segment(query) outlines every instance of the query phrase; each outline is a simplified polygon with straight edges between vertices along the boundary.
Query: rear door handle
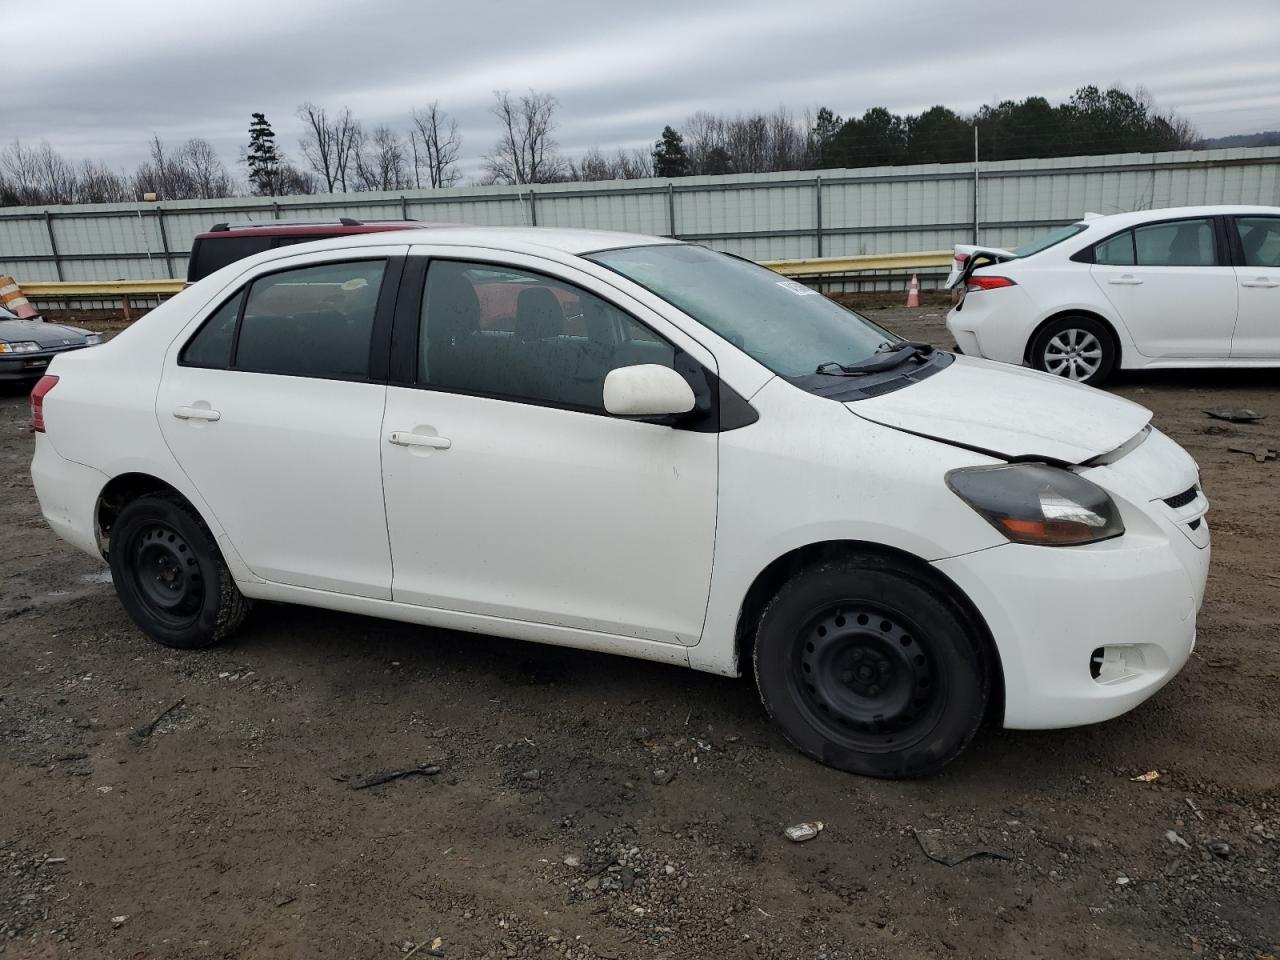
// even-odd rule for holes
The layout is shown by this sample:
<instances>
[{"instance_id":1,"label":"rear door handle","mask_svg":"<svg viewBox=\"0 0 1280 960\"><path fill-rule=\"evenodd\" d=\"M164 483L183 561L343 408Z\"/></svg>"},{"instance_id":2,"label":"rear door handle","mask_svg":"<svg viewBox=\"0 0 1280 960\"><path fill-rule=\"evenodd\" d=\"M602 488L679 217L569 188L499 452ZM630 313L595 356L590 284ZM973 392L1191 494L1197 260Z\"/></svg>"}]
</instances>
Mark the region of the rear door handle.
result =
<instances>
[{"instance_id":1,"label":"rear door handle","mask_svg":"<svg viewBox=\"0 0 1280 960\"><path fill-rule=\"evenodd\" d=\"M451 439L435 435L429 435L406 431L397 431L391 433L388 439L390 443L401 446L410 447L425 447L444 450L451 448Z\"/></svg>"},{"instance_id":2,"label":"rear door handle","mask_svg":"<svg viewBox=\"0 0 1280 960\"><path fill-rule=\"evenodd\" d=\"M1109 284L1118 285L1140 285L1144 281L1130 275L1122 275L1124 276L1109 278L1108 281Z\"/></svg>"},{"instance_id":3,"label":"rear door handle","mask_svg":"<svg viewBox=\"0 0 1280 960\"><path fill-rule=\"evenodd\" d=\"M206 408L183 406L173 409L173 416L178 419L185 420L193 420L213 422L220 420L221 415L219 411Z\"/></svg>"},{"instance_id":4,"label":"rear door handle","mask_svg":"<svg viewBox=\"0 0 1280 960\"><path fill-rule=\"evenodd\" d=\"M1241 286L1245 287L1268 288L1273 288L1280 286L1280 282L1269 280L1265 278L1259 278L1254 280L1245 280L1241 281Z\"/></svg>"}]
</instances>

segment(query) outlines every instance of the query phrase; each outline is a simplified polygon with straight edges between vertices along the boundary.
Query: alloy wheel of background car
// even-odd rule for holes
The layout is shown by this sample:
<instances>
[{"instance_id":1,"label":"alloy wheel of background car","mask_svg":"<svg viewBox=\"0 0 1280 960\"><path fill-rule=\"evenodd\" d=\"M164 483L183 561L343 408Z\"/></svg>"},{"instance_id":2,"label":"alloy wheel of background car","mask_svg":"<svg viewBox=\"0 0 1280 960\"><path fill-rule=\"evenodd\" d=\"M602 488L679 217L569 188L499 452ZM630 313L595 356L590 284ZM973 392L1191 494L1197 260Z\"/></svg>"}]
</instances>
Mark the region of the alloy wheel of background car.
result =
<instances>
[{"instance_id":1,"label":"alloy wheel of background car","mask_svg":"<svg viewBox=\"0 0 1280 960\"><path fill-rule=\"evenodd\" d=\"M113 580L123 606L141 629L157 641L167 646L189 649L209 646L227 637L240 626L248 612L250 602L239 593L211 534L195 512L179 498L150 494L127 504L120 514L112 531L109 558Z\"/></svg>"},{"instance_id":2,"label":"alloy wheel of background car","mask_svg":"<svg viewBox=\"0 0 1280 960\"><path fill-rule=\"evenodd\" d=\"M1115 349L1110 333L1098 320L1081 315L1061 318L1045 326L1036 336L1031 352L1033 362L1038 369L1063 378L1096 386L1110 375L1116 363Z\"/></svg>"},{"instance_id":3,"label":"alloy wheel of background car","mask_svg":"<svg viewBox=\"0 0 1280 960\"><path fill-rule=\"evenodd\" d=\"M784 584L761 616L755 651L757 682L766 708L797 748L824 763L859 774L891 778L918 776L935 771L959 754L976 733L985 711L990 685L984 647L964 621L963 613L940 591L906 563L869 555L809 567Z\"/></svg>"}]
</instances>

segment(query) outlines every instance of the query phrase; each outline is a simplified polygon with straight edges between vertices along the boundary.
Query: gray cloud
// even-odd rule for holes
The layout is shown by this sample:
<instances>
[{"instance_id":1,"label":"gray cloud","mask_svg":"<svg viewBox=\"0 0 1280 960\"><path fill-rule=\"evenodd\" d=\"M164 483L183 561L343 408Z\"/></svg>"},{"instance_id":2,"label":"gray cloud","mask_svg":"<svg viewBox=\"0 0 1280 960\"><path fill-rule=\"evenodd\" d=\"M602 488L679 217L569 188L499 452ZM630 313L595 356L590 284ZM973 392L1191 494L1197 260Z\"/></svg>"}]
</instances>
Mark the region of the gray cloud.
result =
<instances>
[{"instance_id":1,"label":"gray cloud","mask_svg":"<svg viewBox=\"0 0 1280 960\"><path fill-rule=\"evenodd\" d=\"M51 37L30 65L4 72L3 135L50 142L74 158L95 157L120 166L136 163L153 131L169 141L206 136L229 162L238 156L251 110L266 111L286 151L297 155L295 107L305 99L336 108L349 105L364 122L405 128L411 108L434 99L460 120L469 169L490 146L497 132L487 110L494 88L549 91L561 100L559 139L565 151L648 145L667 122L678 125L695 109L730 112L788 106L797 112L824 104L847 116L876 105L914 112L940 102L966 111L987 102L1036 94L1061 99L1083 83L1145 85L1161 105L1185 112L1207 136L1280 127L1280 10L1273 0L1131 2L1080 0L1066 8L1026 2L983 8L941 0L901 0L894 4L830 0L784 4L762 0L656 0L610 7L588 0L438 2L434 0L220 0L215 5L148 0L1 0L0 17L10 37Z\"/></svg>"}]
</instances>

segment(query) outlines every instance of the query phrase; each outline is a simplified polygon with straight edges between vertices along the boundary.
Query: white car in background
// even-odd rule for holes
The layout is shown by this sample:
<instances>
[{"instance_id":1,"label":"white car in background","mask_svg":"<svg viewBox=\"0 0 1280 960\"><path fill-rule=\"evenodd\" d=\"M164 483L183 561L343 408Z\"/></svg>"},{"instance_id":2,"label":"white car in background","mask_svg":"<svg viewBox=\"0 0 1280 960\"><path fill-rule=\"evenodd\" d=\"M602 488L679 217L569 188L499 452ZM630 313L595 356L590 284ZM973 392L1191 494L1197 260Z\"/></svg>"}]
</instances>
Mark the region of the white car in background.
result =
<instances>
[{"instance_id":1,"label":"white car in background","mask_svg":"<svg viewBox=\"0 0 1280 960\"><path fill-rule=\"evenodd\" d=\"M1096 386L1117 369L1280 366L1280 207L1207 206L1150 210L1087 218L1013 251L958 244L947 288L960 287L960 296L946 322L962 353L1034 368Z\"/></svg>"},{"instance_id":2,"label":"white car in background","mask_svg":"<svg viewBox=\"0 0 1280 960\"><path fill-rule=\"evenodd\" d=\"M208 647L241 627L252 599L290 602L470 632L600 650L731 675L753 672L767 710L803 752L842 769L888 778L929 773L957 756L993 704L1006 727L1045 728L1101 721L1133 708L1170 680L1190 655L1210 557L1206 505L1193 458L1149 424L1150 410L1101 392L902 340L805 287L748 262L688 243L588 230L455 228L352 236L277 249L236 262L197 282L98 349L58 356L31 396L37 444L31 471L45 518L70 543L109 562L121 604L148 635L174 648Z\"/></svg>"}]
</instances>

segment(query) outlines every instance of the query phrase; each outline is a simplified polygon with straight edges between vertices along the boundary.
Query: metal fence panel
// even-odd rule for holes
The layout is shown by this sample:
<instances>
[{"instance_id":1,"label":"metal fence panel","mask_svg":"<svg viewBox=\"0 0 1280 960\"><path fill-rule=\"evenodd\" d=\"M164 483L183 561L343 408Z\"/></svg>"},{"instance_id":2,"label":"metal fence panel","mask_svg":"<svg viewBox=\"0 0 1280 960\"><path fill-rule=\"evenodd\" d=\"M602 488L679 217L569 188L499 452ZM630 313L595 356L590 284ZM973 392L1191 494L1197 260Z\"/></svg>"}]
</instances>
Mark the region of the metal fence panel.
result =
<instances>
[{"instance_id":1,"label":"metal fence panel","mask_svg":"<svg viewBox=\"0 0 1280 960\"><path fill-rule=\"evenodd\" d=\"M275 219L409 218L490 226L540 225L620 230L693 239L754 259L792 259L944 249L960 241L1011 247L1084 214L1196 204L1280 204L1280 147L983 162L976 181L973 164L941 164L577 184L477 187L373 193L0 209L0 272L30 281L182 278L193 236L220 221L263 221Z\"/></svg>"}]
</instances>

